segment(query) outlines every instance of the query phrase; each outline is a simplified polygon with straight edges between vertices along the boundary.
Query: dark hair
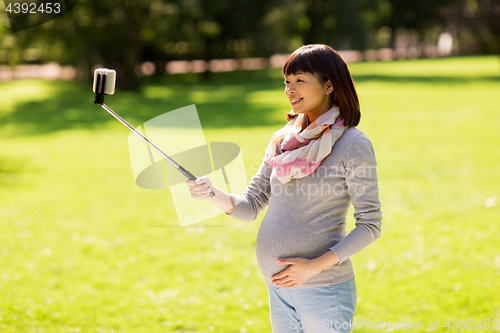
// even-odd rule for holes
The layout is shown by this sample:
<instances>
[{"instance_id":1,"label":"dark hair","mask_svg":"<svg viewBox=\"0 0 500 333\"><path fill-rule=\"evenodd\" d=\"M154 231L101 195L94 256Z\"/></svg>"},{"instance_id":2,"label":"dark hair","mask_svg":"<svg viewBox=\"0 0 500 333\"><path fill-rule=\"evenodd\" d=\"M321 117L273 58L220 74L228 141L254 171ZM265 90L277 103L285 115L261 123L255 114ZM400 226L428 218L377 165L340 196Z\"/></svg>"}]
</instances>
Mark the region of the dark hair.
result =
<instances>
[{"instance_id":1,"label":"dark hair","mask_svg":"<svg viewBox=\"0 0 500 333\"><path fill-rule=\"evenodd\" d=\"M282 70L283 75L290 75L302 72L314 74L318 76L321 83L325 84L329 79L333 87L333 94L332 105L338 105L340 112L340 116L344 121L345 126L354 127L358 125L361 117L359 101L355 85L346 63L337 52L329 46L321 44L314 44L310 45L304 45L292 53L286 61ZM287 122L298 115L291 111L287 113Z\"/></svg>"}]
</instances>

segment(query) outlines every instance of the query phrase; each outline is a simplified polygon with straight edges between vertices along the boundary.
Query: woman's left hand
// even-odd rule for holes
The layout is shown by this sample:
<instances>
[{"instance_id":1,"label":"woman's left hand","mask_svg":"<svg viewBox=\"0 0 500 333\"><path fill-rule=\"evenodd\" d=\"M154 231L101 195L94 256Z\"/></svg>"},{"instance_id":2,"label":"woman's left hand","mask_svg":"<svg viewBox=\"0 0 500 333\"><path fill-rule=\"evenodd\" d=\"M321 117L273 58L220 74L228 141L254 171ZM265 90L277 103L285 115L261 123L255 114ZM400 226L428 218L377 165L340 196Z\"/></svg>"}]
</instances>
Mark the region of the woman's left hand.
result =
<instances>
[{"instance_id":1,"label":"woman's left hand","mask_svg":"<svg viewBox=\"0 0 500 333\"><path fill-rule=\"evenodd\" d=\"M287 268L279 273L272 276L272 284L278 287L289 288L297 287L305 282L314 275L319 273L320 271L318 268L314 259L311 260L303 258L287 258L283 259L278 259L277 263L281 265L289 265Z\"/></svg>"}]
</instances>

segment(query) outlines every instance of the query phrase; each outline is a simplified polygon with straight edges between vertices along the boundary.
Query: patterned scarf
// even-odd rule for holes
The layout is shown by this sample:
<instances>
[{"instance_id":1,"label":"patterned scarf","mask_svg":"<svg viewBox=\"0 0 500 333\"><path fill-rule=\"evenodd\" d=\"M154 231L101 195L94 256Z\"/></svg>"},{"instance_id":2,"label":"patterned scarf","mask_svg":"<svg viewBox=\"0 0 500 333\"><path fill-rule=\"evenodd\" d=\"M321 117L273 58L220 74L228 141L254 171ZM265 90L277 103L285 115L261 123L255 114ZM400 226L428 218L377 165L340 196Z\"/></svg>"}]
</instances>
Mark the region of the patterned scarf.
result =
<instances>
[{"instance_id":1,"label":"patterned scarf","mask_svg":"<svg viewBox=\"0 0 500 333\"><path fill-rule=\"evenodd\" d=\"M266 150L266 157L269 164L276 168L276 175L280 181L284 184L288 182L293 178L303 178L313 173L325 157L329 155L335 142L339 139L346 129L343 120L339 116L340 112L337 106L334 105L331 109L317 118L312 124L308 124L306 114L300 114L291 120L282 128L273 134L271 141ZM279 144L283 153L276 155L278 144Z\"/></svg>"}]
</instances>

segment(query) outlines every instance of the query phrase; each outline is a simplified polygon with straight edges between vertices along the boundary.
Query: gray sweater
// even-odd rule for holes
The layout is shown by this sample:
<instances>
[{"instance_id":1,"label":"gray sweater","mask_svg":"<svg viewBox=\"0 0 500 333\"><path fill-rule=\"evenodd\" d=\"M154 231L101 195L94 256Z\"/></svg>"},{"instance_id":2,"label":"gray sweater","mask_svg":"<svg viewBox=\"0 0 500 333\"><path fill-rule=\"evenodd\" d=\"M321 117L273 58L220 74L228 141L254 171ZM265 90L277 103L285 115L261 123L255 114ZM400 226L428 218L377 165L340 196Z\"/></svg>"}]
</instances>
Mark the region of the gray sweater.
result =
<instances>
[{"instance_id":1,"label":"gray sweater","mask_svg":"<svg viewBox=\"0 0 500 333\"><path fill-rule=\"evenodd\" d=\"M364 248L381 236L382 215L378 184L375 153L371 143L364 133L354 127L349 127L334 145L331 152L311 175L282 184L275 175L275 169L264 158L258 171L242 194L232 194L235 204L233 212L227 215L246 221L253 221L263 209L269 206L260 226L256 242L256 259L267 283L271 283L271 276L283 270L287 267L276 263L276 259L297 257L310 259L318 257L330 250L334 251L340 260L340 264L331 266L311 278L297 288L325 286L346 281L355 276L350 257ZM346 216L351 200L354 207L355 228L346 236Z\"/></svg>"}]
</instances>

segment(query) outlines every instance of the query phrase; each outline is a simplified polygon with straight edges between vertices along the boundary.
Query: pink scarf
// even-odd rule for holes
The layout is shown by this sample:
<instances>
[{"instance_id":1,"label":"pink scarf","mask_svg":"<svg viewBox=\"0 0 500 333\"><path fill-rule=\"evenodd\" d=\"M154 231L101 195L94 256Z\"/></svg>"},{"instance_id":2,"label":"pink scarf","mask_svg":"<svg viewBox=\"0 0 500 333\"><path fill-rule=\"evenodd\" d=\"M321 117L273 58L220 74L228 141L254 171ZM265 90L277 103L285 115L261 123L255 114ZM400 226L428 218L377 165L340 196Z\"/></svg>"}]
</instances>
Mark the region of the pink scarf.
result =
<instances>
[{"instance_id":1,"label":"pink scarf","mask_svg":"<svg viewBox=\"0 0 500 333\"><path fill-rule=\"evenodd\" d=\"M307 125L307 118L306 114L300 114L291 120L282 128L273 134L271 141L266 150L266 155L268 163L276 168L276 175L280 181L284 184L288 182L293 178L303 178L313 173L317 168L321 162L331 151L334 144L345 131L343 120L339 116L340 112L337 106L334 105L330 110L320 116L311 124ZM283 153L276 155L278 143Z\"/></svg>"}]
</instances>

